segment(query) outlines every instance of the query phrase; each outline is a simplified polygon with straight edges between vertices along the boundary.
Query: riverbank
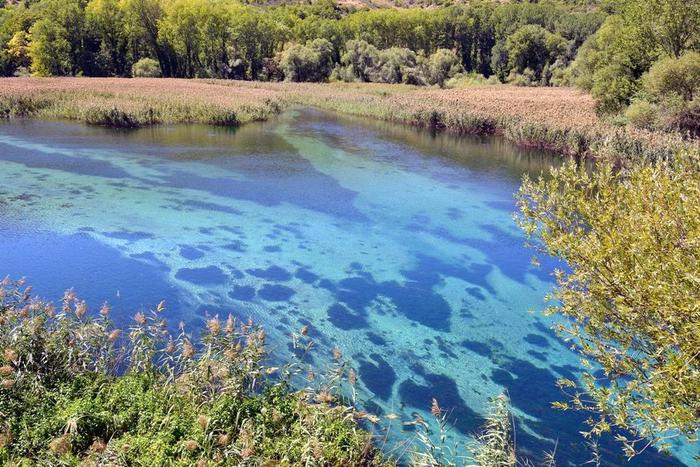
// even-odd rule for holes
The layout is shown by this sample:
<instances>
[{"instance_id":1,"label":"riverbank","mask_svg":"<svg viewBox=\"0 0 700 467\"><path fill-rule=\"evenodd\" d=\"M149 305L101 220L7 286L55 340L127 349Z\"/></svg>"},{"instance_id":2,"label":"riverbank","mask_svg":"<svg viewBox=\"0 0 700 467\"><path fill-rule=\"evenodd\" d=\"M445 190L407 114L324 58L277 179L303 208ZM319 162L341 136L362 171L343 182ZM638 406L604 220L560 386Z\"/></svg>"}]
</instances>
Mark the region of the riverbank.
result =
<instances>
[{"instance_id":1,"label":"riverbank","mask_svg":"<svg viewBox=\"0 0 700 467\"><path fill-rule=\"evenodd\" d=\"M655 159L669 156L686 143L676 135L653 133L615 125L596 115L592 96L571 88L535 88L508 86L482 86L459 89L443 89L396 85L360 83L272 83L220 80L90 78L9 78L0 80L0 117L22 117L70 119L96 125L132 128L158 124L193 123L232 126L268 119L291 105L306 105L347 114L372 118L457 134L500 135L519 146L540 149L569 156L623 160Z\"/></svg>"}]
</instances>

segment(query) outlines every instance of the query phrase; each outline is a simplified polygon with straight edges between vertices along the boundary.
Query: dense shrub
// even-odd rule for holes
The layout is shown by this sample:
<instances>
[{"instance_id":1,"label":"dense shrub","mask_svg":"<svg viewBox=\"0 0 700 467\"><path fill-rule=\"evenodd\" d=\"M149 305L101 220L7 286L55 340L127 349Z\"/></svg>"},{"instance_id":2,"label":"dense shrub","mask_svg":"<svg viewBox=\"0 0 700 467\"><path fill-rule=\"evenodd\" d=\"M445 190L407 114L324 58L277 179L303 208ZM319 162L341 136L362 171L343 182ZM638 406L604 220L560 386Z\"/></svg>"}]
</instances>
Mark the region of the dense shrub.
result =
<instances>
[{"instance_id":1,"label":"dense shrub","mask_svg":"<svg viewBox=\"0 0 700 467\"><path fill-rule=\"evenodd\" d=\"M645 449L650 442L664 449L669 438L682 437L693 440L700 428L700 361L697 357L700 346L700 289L697 283L700 271L700 155L696 148L674 154L671 160L637 161L621 170L602 163L592 172L571 162L536 181L526 180L518 196L522 226L537 248L566 262L568 270L555 272L558 286L553 298L558 302L548 312L562 315L569 319L557 329L573 342L589 366L581 382L583 391L576 390L577 381L561 380L562 387L573 391L571 401L561 407L592 411L590 434L598 435L616 427L632 431L633 436L618 435L630 456Z\"/></svg>"},{"instance_id":2,"label":"dense shrub","mask_svg":"<svg viewBox=\"0 0 700 467\"><path fill-rule=\"evenodd\" d=\"M157 78L162 76L160 65L158 61L150 58L144 58L136 62L132 67L132 76L134 77Z\"/></svg>"},{"instance_id":3,"label":"dense shrub","mask_svg":"<svg viewBox=\"0 0 700 467\"><path fill-rule=\"evenodd\" d=\"M544 69L554 62L568 50L568 44L561 36L551 33L539 25L528 25L520 28L507 39L505 46L505 51L507 55L509 68L514 72L520 74L524 73L526 69L531 71L534 75L533 83L540 80Z\"/></svg>"},{"instance_id":4,"label":"dense shrub","mask_svg":"<svg viewBox=\"0 0 700 467\"><path fill-rule=\"evenodd\" d=\"M379 61L379 52L376 47L362 40L351 40L345 43L346 51L341 58L341 65L347 68L347 74L359 81L367 82L372 80L371 77Z\"/></svg>"},{"instance_id":5,"label":"dense shrub","mask_svg":"<svg viewBox=\"0 0 700 467\"><path fill-rule=\"evenodd\" d=\"M454 51L446 49L439 49L429 57L427 64L427 81L431 84L436 84L443 88L446 81L463 71L462 65Z\"/></svg>"},{"instance_id":6,"label":"dense shrub","mask_svg":"<svg viewBox=\"0 0 700 467\"><path fill-rule=\"evenodd\" d=\"M625 112L625 116L629 123L638 128L652 130L656 128L659 120L659 112L656 106L644 100L638 100L632 102Z\"/></svg>"},{"instance_id":7,"label":"dense shrub","mask_svg":"<svg viewBox=\"0 0 700 467\"><path fill-rule=\"evenodd\" d=\"M280 63L280 69L284 72L285 80L296 82L319 82L327 80L333 69L333 46L331 42L325 39L316 39L309 42L305 45L293 45L282 53Z\"/></svg>"},{"instance_id":8,"label":"dense shrub","mask_svg":"<svg viewBox=\"0 0 700 467\"><path fill-rule=\"evenodd\" d=\"M643 77L643 85L645 89L658 100L662 100L673 95L680 97L685 101L691 101L700 95L700 53L696 52L687 52L678 58L669 57L658 61L651 68Z\"/></svg>"},{"instance_id":9,"label":"dense shrub","mask_svg":"<svg viewBox=\"0 0 700 467\"><path fill-rule=\"evenodd\" d=\"M275 368L265 366L264 331L249 323L211 318L199 341L186 334L170 335L164 317L164 303L151 312L137 312L132 325L122 331L111 322L109 306L104 305L95 318L88 313L86 304L67 291L57 311L52 304L30 298L31 290L5 279L0 286L0 430L0 462L4 465L188 465L385 465L369 436L353 422L353 410L336 402L340 399L327 388L338 386L344 367L340 364L332 371L336 379L321 383L317 390L291 391L285 379L295 367ZM297 347L311 344L303 331L295 340Z\"/></svg>"}]
</instances>

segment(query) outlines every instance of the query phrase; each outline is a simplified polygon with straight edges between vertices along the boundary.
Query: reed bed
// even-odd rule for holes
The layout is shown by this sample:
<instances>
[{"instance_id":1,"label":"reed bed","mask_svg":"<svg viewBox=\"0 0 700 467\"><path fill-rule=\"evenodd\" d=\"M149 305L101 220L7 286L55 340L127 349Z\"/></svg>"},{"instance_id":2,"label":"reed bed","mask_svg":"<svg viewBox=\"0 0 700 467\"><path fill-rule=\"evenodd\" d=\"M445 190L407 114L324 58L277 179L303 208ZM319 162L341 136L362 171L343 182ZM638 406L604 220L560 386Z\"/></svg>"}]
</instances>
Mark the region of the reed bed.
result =
<instances>
[{"instance_id":1,"label":"reed bed","mask_svg":"<svg viewBox=\"0 0 700 467\"><path fill-rule=\"evenodd\" d=\"M598 116L591 96L573 88L534 88L507 86L480 86L449 90L401 85L362 83L276 83L218 80L88 78L9 78L0 80L0 117L68 118L92 124L116 127L136 127L164 123L203 123L215 125L237 126L251 121L266 120L291 105L312 106L328 110L457 134L500 135L520 146L541 149L568 156L611 159L616 162L651 160L670 157L681 148L695 143L675 134L654 133L612 124Z\"/></svg>"},{"instance_id":2,"label":"reed bed","mask_svg":"<svg viewBox=\"0 0 700 467\"><path fill-rule=\"evenodd\" d=\"M253 121L264 120L281 111L282 105L277 92L273 91L222 86L199 81L174 79L62 78L9 78L0 80L0 117L30 117L68 119L82 121L88 124L130 128L165 123L205 123L215 125L235 126Z\"/></svg>"}]
</instances>

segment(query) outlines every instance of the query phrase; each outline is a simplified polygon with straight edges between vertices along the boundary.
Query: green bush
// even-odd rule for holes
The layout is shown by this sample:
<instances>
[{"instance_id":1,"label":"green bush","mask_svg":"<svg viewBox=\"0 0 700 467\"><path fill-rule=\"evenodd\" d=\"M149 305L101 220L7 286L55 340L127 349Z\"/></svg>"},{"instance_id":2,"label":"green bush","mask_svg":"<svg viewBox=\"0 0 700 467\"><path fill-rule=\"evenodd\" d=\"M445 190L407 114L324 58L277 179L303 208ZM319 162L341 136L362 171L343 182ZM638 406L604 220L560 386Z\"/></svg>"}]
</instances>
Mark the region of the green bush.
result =
<instances>
[{"instance_id":1,"label":"green bush","mask_svg":"<svg viewBox=\"0 0 700 467\"><path fill-rule=\"evenodd\" d=\"M446 49L439 49L429 57L427 65L427 76L429 84L436 84L443 88L446 81L463 71L460 61L454 51Z\"/></svg>"},{"instance_id":2,"label":"green bush","mask_svg":"<svg viewBox=\"0 0 700 467\"><path fill-rule=\"evenodd\" d=\"M643 85L645 89L657 99L662 100L672 95L676 95L687 101L692 101L700 92L700 53L696 52L687 52L679 58L670 57L657 61L643 77Z\"/></svg>"},{"instance_id":3,"label":"green bush","mask_svg":"<svg viewBox=\"0 0 700 467\"><path fill-rule=\"evenodd\" d=\"M630 124L638 128L651 130L657 127L659 119L659 112L655 105L645 100L636 100L629 106L625 112L625 117Z\"/></svg>"},{"instance_id":4,"label":"green bush","mask_svg":"<svg viewBox=\"0 0 700 467\"><path fill-rule=\"evenodd\" d=\"M29 289L5 279L0 285L0 462L4 465L279 465L387 465L371 442L371 436L356 425L354 419L364 416L339 403L341 394L329 390L347 384L347 371L341 362L333 371L335 379L301 391L292 391L286 381L302 369L292 364L283 368L265 367L265 332L248 322L211 318L199 341L184 333L172 337L163 317L163 302L152 311L136 313L133 324L122 330L115 328L106 304L94 318L87 311L87 306L69 290L56 310L52 304L30 298ZM294 344L310 348L312 343L302 330Z\"/></svg>"},{"instance_id":5,"label":"green bush","mask_svg":"<svg viewBox=\"0 0 700 467\"><path fill-rule=\"evenodd\" d=\"M285 80L296 82L319 82L326 81L330 75L333 69L333 46L331 42L325 39L316 39L305 44L307 45L294 45L283 52L281 56L280 67L284 74Z\"/></svg>"},{"instance_id":6,"label":"green bush","mask_svg":"<svg viewBox=\"0 0 700 467\"><path fill-rule=\"evenodd\" d=\"M161 70L160 65L158 61L150 58L143 58L138 61L132 66L132 76L135 77L153 78L157 78L161 77Z\"/></svg>"}]
</instances>

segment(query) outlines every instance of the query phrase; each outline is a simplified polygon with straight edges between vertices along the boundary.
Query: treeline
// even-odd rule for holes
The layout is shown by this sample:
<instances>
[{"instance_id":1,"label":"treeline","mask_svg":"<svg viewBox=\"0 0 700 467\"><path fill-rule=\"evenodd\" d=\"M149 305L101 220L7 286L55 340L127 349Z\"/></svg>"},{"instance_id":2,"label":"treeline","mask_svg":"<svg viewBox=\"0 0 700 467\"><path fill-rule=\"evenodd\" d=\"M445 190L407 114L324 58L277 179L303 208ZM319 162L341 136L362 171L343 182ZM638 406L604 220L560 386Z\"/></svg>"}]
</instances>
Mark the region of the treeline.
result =
<instances>
[{"instance_id":1,"label":"treeline","mask_svg":"<svg viewBox=\"0 0 700 467\"><path fill-rule=\"evenodd\" d=\"M621 0L616 3L615 14L609 16L599 30L584 43L569 71L569 78L571 82L591 92L598 101L599 110L605 113L613 113L625 110L627 120L637 126L649 129L666 129L687 131L696 135L700 134L700 102L696 97L700 90L700 0Z\"/></svg>"},{"instance_id":2,"label":"treeline","mask_svg":"<svg viewBox=\"0 0 700 467\"><path fill-rule=\"evenodd\" d=\"M196 77L259 80L323 81L332 78L350 80L442 84L443 80L462 72L526 84L555 84L564 77L564 71L575 58L577 50L603 23L606 15L603 11L555 2L496 4L487 0L441 8L380 9L356 11L327 0L318 0L309 5L253 6L229 0L25 0L16 4L7 3L0 10L0 74L7 76L29 74L39 75L130 76L134 74L192 78Z\"/></svg>"}]
</instances>

